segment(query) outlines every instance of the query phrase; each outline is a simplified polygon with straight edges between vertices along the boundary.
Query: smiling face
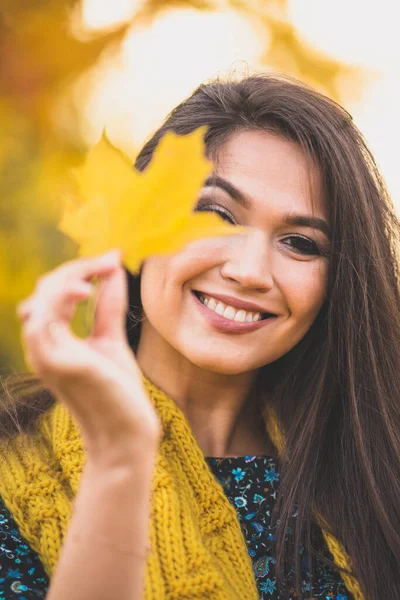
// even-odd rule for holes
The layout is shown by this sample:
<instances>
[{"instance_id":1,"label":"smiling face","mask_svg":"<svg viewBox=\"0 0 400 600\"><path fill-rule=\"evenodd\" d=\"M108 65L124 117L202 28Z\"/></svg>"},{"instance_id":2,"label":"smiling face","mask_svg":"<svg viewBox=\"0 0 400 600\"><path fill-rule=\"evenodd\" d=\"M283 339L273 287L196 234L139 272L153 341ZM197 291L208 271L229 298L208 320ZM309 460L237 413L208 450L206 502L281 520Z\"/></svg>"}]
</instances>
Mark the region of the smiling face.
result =
<instances>
[{"instance_id":1,"label":"smiling face","mask_svg":"<svg viewBox=\"0 0 400 600\"><path fill-rule=\"evenodd\" d=\"M183 363L217 373L237 374L250 372L281 357L299 342L313 323L323 303L326 294L328 265L326 254L329 242L327 217L318 170L304 154L299 145L270 133L261 131L245 131L231 137L219 151L218 159L213 176L201 190L197 210L214 210L231 222L248 227L246 233L226 237L197 240L173 256L151 258L142 266L141 293L144 316L138 354L145 348L165 363L170 361L181 368Z\"/></svg>"}]
</instances>

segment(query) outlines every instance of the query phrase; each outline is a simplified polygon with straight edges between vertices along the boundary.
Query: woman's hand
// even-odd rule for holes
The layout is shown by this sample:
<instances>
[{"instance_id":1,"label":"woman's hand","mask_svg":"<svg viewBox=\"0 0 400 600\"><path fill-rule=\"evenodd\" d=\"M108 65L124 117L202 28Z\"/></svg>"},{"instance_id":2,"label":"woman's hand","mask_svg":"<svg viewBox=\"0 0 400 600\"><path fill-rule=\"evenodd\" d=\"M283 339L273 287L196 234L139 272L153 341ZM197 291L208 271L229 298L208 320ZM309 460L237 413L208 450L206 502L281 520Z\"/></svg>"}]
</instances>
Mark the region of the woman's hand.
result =
<instances>
[{"instance_id":1,"label":"woman's hand","mask_svg":"<svg viewBox=\"0 0 400 600\"><path fill-rule=\"evenodd\" d=\"M132 454L137 444L149 439L157 442L161 436L161 425L142 382L140 369L128 344L125 329L125 322L127 306L127 282L119 251L113 251L108 254L91 258L82 258L68 262L39 278L33 294L18 305L17 313L23 322L22 332L27 361L40 377L43 384L60 400L65 403L79 424L88 454L95 459L119 457L123 453ZM94 289L90 281L95 275L100 280L92 335L83 340L74 335L70 327L70 322L75 312L77 302L88 299Z\"/></svg>"}]
</instances>

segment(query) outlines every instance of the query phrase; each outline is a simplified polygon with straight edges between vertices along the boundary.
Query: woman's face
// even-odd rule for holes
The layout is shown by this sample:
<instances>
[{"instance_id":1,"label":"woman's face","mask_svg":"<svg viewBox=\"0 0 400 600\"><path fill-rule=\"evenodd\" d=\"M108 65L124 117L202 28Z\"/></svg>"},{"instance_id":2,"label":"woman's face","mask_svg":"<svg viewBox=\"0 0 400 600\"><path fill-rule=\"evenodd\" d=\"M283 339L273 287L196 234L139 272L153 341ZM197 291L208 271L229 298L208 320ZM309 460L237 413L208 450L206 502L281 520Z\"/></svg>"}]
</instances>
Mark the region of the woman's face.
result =
<instances>
[{"instance_id":1,"label":"woman's face","mask_svg":"<svg viewBox=\"0 0 400 600\"><path fill-rule=\"evenodd\" d=\"M249 228L245 234L199 240L191 243L174 255L150 258L142 267L141 292L145 320L142 325L141 343L145 336L150 336L152 350L157 357L157 347L193 364L200 368L226 374L246 373L272 362L285 354L299 342L313 323L323 303L326 293L328 264L325 254L329 244L327 214L323 199L319 173L297 144L267 132L253 131L236 134L220 149L212 180L203 188L199 197L198 209L214 210L229 221ZM252 303L259 308L239 307L241 303ZM271 315L259 321L256 312Z\"/></svg>"}]
</instances>

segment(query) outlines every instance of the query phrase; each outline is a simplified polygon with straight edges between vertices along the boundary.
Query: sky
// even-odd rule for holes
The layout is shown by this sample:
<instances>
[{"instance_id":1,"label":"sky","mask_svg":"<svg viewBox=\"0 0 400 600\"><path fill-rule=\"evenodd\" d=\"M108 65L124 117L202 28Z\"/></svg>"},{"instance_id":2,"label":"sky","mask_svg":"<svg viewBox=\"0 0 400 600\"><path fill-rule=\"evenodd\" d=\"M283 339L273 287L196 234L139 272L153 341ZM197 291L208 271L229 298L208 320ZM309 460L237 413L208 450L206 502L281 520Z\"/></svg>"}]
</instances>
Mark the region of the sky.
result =
<instances>
[{"instance_id":1,"label":"sky","mask_svg":"<svg viewBox=\"0 0 400 600\"><path fill-rule=\"evenodd\" d=\"M92 75L78 83L76 92L79 96L84 90L87 100L83 113L87 141L93 143L98 139L104 126L112 142L133 156L146 138L158 126L169 111L184 98L201 82L215 75L232 71L244 72L262 69L261 57L268 45L264 30L260 31L254 21L228 8L209 13L188 9L173 9L159 15L149 26L135 27L126 37L121 53L117 59L105 59ZM400 137L400 120L398 116L398 82L400 54L400 41L396 16L397 0L380 0L378 12L377 4L363 0L337 0L333 3L319 0L288 0L288 16L304 40L329 56L364 69L362 94L348 94L344 106L353 116L355 122L367 139L387 183L396 206L400 210L400 169L397 163L398 157L397 141ZM84 0L83 17L86 27L95 30L132 18L139 5L137 0L114 0L107 2Z\"/></svg>"}]
</instances>

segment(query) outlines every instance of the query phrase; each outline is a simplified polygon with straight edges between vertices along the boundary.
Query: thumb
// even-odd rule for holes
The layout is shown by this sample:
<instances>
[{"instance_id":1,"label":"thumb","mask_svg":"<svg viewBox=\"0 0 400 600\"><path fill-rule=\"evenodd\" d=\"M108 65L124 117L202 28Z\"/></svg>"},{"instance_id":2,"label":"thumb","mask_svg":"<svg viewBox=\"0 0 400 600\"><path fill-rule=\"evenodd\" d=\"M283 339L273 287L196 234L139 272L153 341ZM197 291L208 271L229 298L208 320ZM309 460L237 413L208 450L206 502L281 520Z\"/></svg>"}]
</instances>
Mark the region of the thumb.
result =
<instances>
[{"instance_id":1,"label":"thumb","mask_svg":"<svg viewBox=\"0 0 400 600\"><path fill-rule=\"evenodd\" d=\"M128 289L127 275L120 262L108 274L102 275L97 289L95 307L93 328L91 333L92 337L106 337L110 339L119 340L125 336L125 326L126 314L128 303Z\"/></svg>"}]
</instances>

